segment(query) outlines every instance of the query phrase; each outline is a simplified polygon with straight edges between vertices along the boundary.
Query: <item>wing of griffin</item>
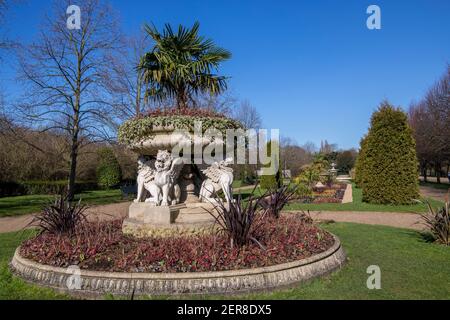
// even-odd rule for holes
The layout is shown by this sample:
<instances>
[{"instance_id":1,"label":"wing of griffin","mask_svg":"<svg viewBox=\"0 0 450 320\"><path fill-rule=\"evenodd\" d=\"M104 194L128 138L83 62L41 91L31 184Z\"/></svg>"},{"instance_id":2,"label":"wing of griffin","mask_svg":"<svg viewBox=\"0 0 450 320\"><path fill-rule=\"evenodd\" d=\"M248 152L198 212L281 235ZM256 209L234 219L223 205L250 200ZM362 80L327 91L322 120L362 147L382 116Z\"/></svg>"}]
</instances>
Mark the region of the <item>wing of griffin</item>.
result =
<instances>
[{"instance_id":1,"label":"wing of griffin","mask_svg":"<svg viewBox=\"0 0 450 320\"><path fill-rule=\"evenodd\" d=\"M153 169L154 167L155 160L148 160L147 162L146 160L140 170L142 170L142 175L143 173L145 183L148 183L154 180L156 172L157 171Z\"/></svg>"},{"instance_id":2,"label":"wing of griffin","mask_svg":"<svg viewBox=\"0 0 450 320\"><path fill-rule=\"evenodd\" d=\"M184 163L183 158L179 157L173 159L169 173L172 178L177 179L183 167Z\"/></svg>"},{"instance_id":3,"label":"wing of griffin","mask_svg":"<svg viewBox=\"0 0 450 320\"><path fill-rule=\"evenodd\" d=\"M212 182L217 183L219 182L220 177L222 173L221 168L217 165L219 164L215 163L206 169L202 170L202 171L208 179L209 178Z\"/></svg>"}]
</instances>

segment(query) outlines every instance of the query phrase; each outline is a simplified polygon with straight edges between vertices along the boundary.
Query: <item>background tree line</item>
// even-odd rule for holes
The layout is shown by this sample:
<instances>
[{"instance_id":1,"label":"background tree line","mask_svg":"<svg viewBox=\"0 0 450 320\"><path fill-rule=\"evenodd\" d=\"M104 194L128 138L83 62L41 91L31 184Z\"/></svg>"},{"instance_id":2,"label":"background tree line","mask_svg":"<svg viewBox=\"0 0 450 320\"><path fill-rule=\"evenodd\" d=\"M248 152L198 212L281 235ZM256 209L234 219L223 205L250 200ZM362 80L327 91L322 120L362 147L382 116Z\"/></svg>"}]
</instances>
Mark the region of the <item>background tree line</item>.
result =
<instances>
[{"instance_id":1,"label":"background tree line","mask_svg":"<svg viewBox=\"0 0 450 320\"><path fill-rule=\"evenodd\" d=\"M420 101L411 104L409 111L409 123L413 130L413 134L416 142L416 148L420 169L420 173L426 182L428 176L432 175L436 177L439 184L441 182L440 177L448 175L450 163L450 66L449 65L442 77L431 87Z\"/></svg>"},{"instance_id":2,"label":"background tree line","mask_svg":"<svg viewBox=\"0 0 450 320\"><path fill-rule=\"evenodd\" d=\"M117 127L126 119L142 114L151 109L165 107L177 101L144 99L150 85L143 69L138 67L148 56L144 54L151 50L152 38L143 31L128 36L122 32L117 13L105 0L81 0L76 3L82 8L81 30L69 30L66 26L66 9L72 3L65 0L55 2L42 22L37 36L30 42L11 41L0 35L0 63L14 64L17 82L23 94L5 99L0 87L0 182L68 179L68 196L73 196L76 180L96 180L99 172L107 172L97 168L101 162L102 148L110 146L119 164L122 179L134 179L136 167L135 155L116 143ZM195 95L195 107L215 110L240 120L247 128L260 128L261 117L249 101L240 101L226 91L219 95L203 94ZM9 16L4 12L12 6L13 0L0 0L0 24L4 22Z\"/></svg>"}]
</instances>

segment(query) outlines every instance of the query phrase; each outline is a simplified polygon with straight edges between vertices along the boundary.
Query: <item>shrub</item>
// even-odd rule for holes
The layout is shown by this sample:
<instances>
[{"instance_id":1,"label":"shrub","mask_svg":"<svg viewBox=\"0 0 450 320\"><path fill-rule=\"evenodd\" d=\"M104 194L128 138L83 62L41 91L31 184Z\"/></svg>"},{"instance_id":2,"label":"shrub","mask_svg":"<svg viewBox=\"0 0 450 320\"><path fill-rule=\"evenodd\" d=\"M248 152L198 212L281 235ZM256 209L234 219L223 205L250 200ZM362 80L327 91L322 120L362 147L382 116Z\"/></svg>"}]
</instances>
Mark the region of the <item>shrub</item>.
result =
<instances>
[{"instance_id":1,"label":"shrub","mask_svg":"<svg viewBox=\"0 0 450 320\"><path fill-rule=\"evenodd\" d=\"M363 201L379 204L409 204L419 197L418 188L418 164L415 147L415 142L412 135L412 131L407 122L407 116L401 109L392 107L388 102L383 102L377 111L372 115L370 128L367 137L365 138L363 150L363 160L360 164L360 171L362 167L362 174L360 182L362 187Z\"/></svg>"},{"instance_id":2,"label":"shrub","mask_svg":"<svg viewBox=\"0 0 450 320\"><path fill-rule=\"evenodd\" d=\"M262 166L261 170L262 174L260 180L260 184L261 188L271 190L276 189L281 187L283 183L282 169L280 160L279 155L279 147L277 142L273 141L269 141L267 144L267 156L271 158L271 162L269 164ZM277 165L275 174L267 174L267 170L272 164L272 168L275 163ZM272 142L274 145L274 149L278 149L278 158L276 154L272 155L271 150L272 146Z\"/></svg>"},{"instance_id":3,"label":"shrub","mask_svg":"<svg viewBox=\"0 0 450 320\"><path fill-rule=\"evenodd\" d=\"M327 177L321 174L326 172L328 165L328 161L318 158L313 162L314 163L303 166L301 172L294 180L297 185L302 183L306 185L311 188L318 182L327 183Z\"/></svg>"},{"instance_id":4,"label":"shrub","mask_svg":"<svg viewBox=\"0 0 450 320\"><path fill-rule=\"evenodd\" d=\"M338 172L347 173L349 173L352 168L354 167L355 161L355 152L352 150L344 150L346 151L339 152L336 157L336 161L337 167Z\"/></svg>"},{"instance_id":5,"label":"shrub","mask_svg":"<svg viewBox=\"0 0 450 320\"><path fill-rule=\"evenodd\" d=\"M236 200L226 204L220 197L215 197L217 205L215 206L214 211L209 213L216 219L216 221L219 226L219 232L227 235L232 247L235 245L241 247L253 242L259 245L261 245L253 235L261 225L263 220L264 214L260 212L261 204L265 195L258 197L254 197L255 186L246 204L243 203L241 194L238 195Z\"/></svg>"},{"instance_id":6,"label":"shrub","mask_svg":"<svg viewBox=\"0 0 450 320\"><path fill-rule=\"evenodd\" d=\"M428 201L427 203L429 211L427 214L423 214L422 216L424 223L429 229L431 233L436 241L445 245L450 246L450 215L449 204L448 199L442 208L434 210Z\"/></svg>"},{"instance_id":7,"label":"shrub","mask_svg":"<svg viewBox=\"0 0 450 320\"><path fill-rule=\"evenodd\" d=\"M296 187L292 187L288 185L285 185L270 192L268 196L264 197L261 202L261 206L265 211L268 214L276 218L279 218L280 213L286 204L293 198L296 193Z\"/></svg>"},{"instance_id":8,"label":"shrub","mask_svg":"<svg viewBox=\"0 0 450 320\"><path fill-rule=\"evenodd\" d=\"M297 197L301 198L305 198L313 196L312 195L312 188L307 184L302 182L298 182L296 185L296 193Z\"/></svg>"},{"instance_id":9,"label":"shrub","mask_svg":"<svg viewBox=\"0 0 450 320\"><path fill-rule=\"evenodd\" d=\"M14 196L21 195L25 194L25 189L23 185L17 182L2 182L4 181L0 182L0 197Z\"/></svg>"},{"instance_id":10,"label":"shrub","mask_svg":"<svg viewBox=\"0 0 450 320\"><path fill-rule=\"evenodd\" d=\"M43 195L41 194L50 195L55 195L63 193L67 188L68 181L64 180L59 180L57 181L34 181L12 182L0 182L0 197L12 196L29 195ZM75 193L98 189L97 182L93 181L79 181L75 183Z\"/></svg>"},{"instance_id":11,"label":"shrub","mask_svg":"<svg viewBox=\"0 0 450 320\"><path fill-rule=\"evenodd\" d=\"M121 169L116 157L112 149L110 148L102 148L98 150L99 159L99 163L97 169L97 177L98 185L104 188L108 189L114 186L119 184L121 180Z\"/></svg>"},{"instance_id":12,"label":"shrub","mask_svg":"<svg viewBox=\"0 0 450 320\"><path fill-rule=\"evenodd\" d=\"M354 170L354 178L356 187L361 188L362 188L364 182L366 178L365 177L365 172L364 170L366 167L365 161L366 157L366 153L367 137L363 137L360 142L360 148L359 153L356 159Z\"/></svg>"},{"instance_id":13,"label":"shrub","mask_svg":"<svg viewBox=\"0 0 450 320\"><path fill-rule=\"evenodd\" d=\"M81 199L77 202L69 202L67 195L61 195L56 197L53 203L44 207L41 213L35 215L30 225L38 226L41 230L41 233L45 231L45 232L61 234L67 233L72 234L80 223L86 220L86 217L84 213L88 206L81 204Z\"/></svg>"},{"instance_id":14,"label":"shrub","mask_svg":"<svg viewBox=\"0 0 450 320\"><path fill-rule=\"evenodd\" d=\"M256 183L257 179L255 172L250 165L238 165L243 167L238 171L239 180L240 179L241 180L243 185L252 185Z\"/></svg>"}]
</instances>

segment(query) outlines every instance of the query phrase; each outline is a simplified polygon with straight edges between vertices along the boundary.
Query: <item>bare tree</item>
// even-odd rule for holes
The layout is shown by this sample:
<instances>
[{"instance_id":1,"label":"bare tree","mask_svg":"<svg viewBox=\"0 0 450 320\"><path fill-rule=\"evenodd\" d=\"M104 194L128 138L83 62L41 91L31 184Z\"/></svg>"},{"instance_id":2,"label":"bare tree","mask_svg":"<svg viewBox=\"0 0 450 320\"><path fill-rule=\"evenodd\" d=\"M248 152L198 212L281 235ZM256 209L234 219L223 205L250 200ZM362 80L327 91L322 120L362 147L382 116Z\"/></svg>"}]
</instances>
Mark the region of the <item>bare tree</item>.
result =
<instances>
[{"instance_id":1,"label":"bare tree","mask_svg":"<svg viewBox=\"0 0 450 320\"><path fill-rule=\"evenodd\" d=\"M431 145L429 142L432 140L431 136L433 132L429 129L432 128L432 121L427 111L427 105L422 101L420 102L411 104L409 111L409 123L413 131L413 135L415 139L416 143L416 150L419 162L421 174L424 176L424 181L427 182L427 173L429 167L433 161L433 157Z\"/></svg>"},{"instance_id":2,"label":"bare tree","mask_svg":"<svg viewBox=\"0 0 450 320\"><path fill-rule=\"evenodd\" d=\"M302 147L305 151L311 155L311 156L317 152L317 146L313 143L314 142L308 141L302 145Z\"/></svg>"},{"instance_id":3,"label":"bare tree","mask_svg":"<svg viewBox=\"0 0 450 320\"><path fill-rule=\"evenodd\" d=\"M237 99L231 94L228 92L218 95L212 95L208 93L200 94L193 100L194 106L195 107L209 110L226 115L232 117L236 107Z\"/></svg>"},{"instance_id":4,"label":"bare tree","mask_svg":"<svg viewBox=\"0 0 450 320\"><path fill-rule=\"evenodd\" d=\"M14 42L7 38L7 34L4 30L7 28L4 28L5 25L10 12L11 7L17 3L23 2L20 0L0 0L0 60L2 60L3 55L3 51L5 51L5 49L10 49Z\"/></svg>"},{"instance_id":5,"label":"bare tree","mask_svg":"<svg viewBox=\"0 0 450 320\"><path fill-rule=\"evenodd\" d=\"M409 122L412 128L416 143L416 149L421 168L421 172L424 176L425 181L427 178L427 170L432 166L436 175L437 181L439 183L443 165L447 165L447 174L450 163L450 66L448 66L445 73L429 90L424 98L420 102L411 104L409 111Z\"/></svg>"},{"instance_id":6,"label":"bare tree","mask_svg":"<svg viewBox=\"0 0 450 320\"><path fill-rule=\"evenodd\" d=\"M0 26L4 25L6 13L9 8L9 1L5 0L0 0ZM4 35L0 34L0 53L1 53L2 48L3 49L7 46L7 42L4 38ZM1 55L0 55L0 59L1 59Z\"/></svg>"},{"instance_id":7,"label":"bare tree","mask_svg":"<svg viewBox=\"0 0 450 320\"><path fill-rule=\"evenodd\" d=\"M450 155L450 66L449 66L446 73L429 91L425 97L425 101L428 107L428 113L432 120L432 124L431 128L428 128L432 133L428 142L431 146L437 180L438 183L440 183L441 170L443 163L449 159Z\"/></svg>"},{"instance_id":8,"label":"bare tree","mask_svg":"<svg viewBox=\"0 0 450 320\"><path fill-rule=\"evenodd\" d=\"M262 120L260 115L255 107L251 105L251 103L247 100L245 100L240 103L239 107L235 110L234 118L238 120L247 128L259 129L262 125Z\"/></svg>"},{"instance_id":9,"label":"bare tree","mask_svg":"<svg viewBox=\"0 0 450 320\"><path fill-rule=\"evenodd\" d=\"M26 94L21 102L17 107L22 121L33 128L39 128L42 132L53 131L64 133L70 146L68 196L73 199L78 155L83 144L95 142L109 138L111 134L108 125L112 123L110 110L115 107L111 103L108 91L101 85L105 72L108 72L111 58L121 45L121 37L116 19L110 6L98 0L77 1L81 9L81 29L67 29L66 20L66 11L70 1L55 2L53 14L45 19L38 40L29 45L22 45L19 51L20 79L24 85Z\"/></svg>"},{"instance_id":10,"label":"bare tree","mask_svg":"<svg viewBox=\"0 0 450 320\"><path fill-rule=\"evenodd\" d=\"M312 162L313 158L313 153L298 145L298 143L293 139L289 137L282 137L280 143L280 151L281 161L283 168L291 171L291 175L294 177L300 173L302 166Z\"/></svg>"},{"instance_id":11,"label":"bare tree","mask_svg":"<svg viewBox=\"0 0 450 320\"><path fill-rule=\"evenodd\" d=\"M331 144L326 140L322 141L321 140L321 144L319 152L326 155L326 154L330 154L336 151L337 149L337 144Z\"/></svg>"},{"instance_id":12,"label":"bare tree","mask_svg":"<svg viewBox=\"0 0 450 320\"><path fill-rule=\"evenodd\" d=\"M104 73L103 83L113 98L115 106L115 114L119 120L127 119L139 115L149 107L145 102L144 98L146 87L142 79L142 71L137 68L141 58L146 52L146 50L149 46L149 40L141 33L137 36L128 38L124 40L127 47L120 51L120 55L117 54L110 57L111 64L109 72Z\"/></svg>"}]
</instances>

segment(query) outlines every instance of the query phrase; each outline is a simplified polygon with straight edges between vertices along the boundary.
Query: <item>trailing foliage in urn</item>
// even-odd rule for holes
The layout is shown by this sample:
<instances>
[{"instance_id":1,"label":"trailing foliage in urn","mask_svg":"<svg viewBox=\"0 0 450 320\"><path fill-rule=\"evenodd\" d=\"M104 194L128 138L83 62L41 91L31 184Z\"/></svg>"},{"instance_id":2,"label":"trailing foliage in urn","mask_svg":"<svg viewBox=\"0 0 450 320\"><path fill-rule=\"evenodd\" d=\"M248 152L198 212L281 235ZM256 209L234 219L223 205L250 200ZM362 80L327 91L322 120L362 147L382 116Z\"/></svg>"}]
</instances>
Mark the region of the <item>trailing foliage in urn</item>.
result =
<instances>
[{"instance_id":1,"label":"trailing foliage in urn","mask_svg":"<svg viewBox=\"0 0 450 320\"><path fill-rule=\"evenodd\" d=\"M166 116L150 116L131 119L126 121L120 126L118 136L120 142L128 144L136 143L144 139L152 137L154 127L171 127L174 129L186 130L192 133L196 121L200 121L202 125L202 130L205 131L210 128L215 128L225 135L227 129L238 129L243 128L239 121L230 118L210 117L197 116L177 115L170 115Z\"/></svg>"},{"instance_id":2,"label":"trailing foliage in urn","mask_svg":"<svg viewBox=\"0 0 450 320\"><path fill-rule=\"evenodd\" d=\"M121 169L116 157L112 149L110 148L103 148L98 151L99 158L99 163L97 169L97 179L99 186L107 189L119 184L121 180Z\"/></svg>"},{"instance_id":3,"label":"trailing foliage in urn","mask_svg":"<svg viewBox=\"0 0 450 320\"><path fill-rule=\"evenodd\" d=\"M382 204L409 204L419 197L418 186L418 164L415 147L415 142L412 135L412 131L407 122L407 115L400 109L394 107L385 101L380 106L378 110L372 115L371 122L371 126L363 146L363 159L359 166L362 170L362 174L359 178L362 183L363 201L371 203Z\"/></svg>"}]
</instances>

